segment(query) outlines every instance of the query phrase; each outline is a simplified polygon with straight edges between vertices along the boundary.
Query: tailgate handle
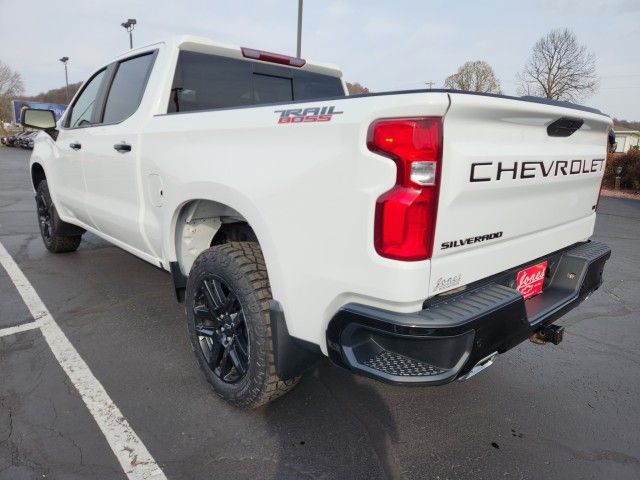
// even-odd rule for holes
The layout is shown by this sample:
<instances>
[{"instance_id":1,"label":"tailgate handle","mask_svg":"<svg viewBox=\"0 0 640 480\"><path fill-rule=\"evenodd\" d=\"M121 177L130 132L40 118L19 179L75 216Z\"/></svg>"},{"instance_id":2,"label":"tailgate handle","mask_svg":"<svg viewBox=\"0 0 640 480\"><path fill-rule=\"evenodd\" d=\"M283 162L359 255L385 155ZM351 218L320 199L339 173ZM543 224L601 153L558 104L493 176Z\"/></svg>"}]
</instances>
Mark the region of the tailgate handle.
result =
<instances>
[{"instance_id":1,"label":"tailgate handle","mask_svg":"<svg viewBox=\"0 0 640 480\"><path fill-rule=\"evenodd\" d=\"M583 119L566 117L562 117L548 125L547 130L548 136L553 137L567 137L571 135L576 131L583 125L584 121Z\"/></svg>"}]
</instances>

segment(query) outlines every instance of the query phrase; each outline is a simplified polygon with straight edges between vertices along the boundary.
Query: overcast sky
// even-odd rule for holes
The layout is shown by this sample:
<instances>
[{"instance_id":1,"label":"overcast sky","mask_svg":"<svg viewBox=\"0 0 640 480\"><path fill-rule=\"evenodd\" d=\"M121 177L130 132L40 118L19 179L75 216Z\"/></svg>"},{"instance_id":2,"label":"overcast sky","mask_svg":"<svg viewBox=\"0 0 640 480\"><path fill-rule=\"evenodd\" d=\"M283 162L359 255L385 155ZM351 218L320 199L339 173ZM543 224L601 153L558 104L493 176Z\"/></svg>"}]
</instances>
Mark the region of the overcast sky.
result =
<instances>
[{"instance_id":1,"label":"overcast sky","mask_svg":"<svg viewBox=\"0 0 640 480\"><path fill-rule=\"evenodd\" d=\"M468 1L388 0L384 1L304 0L302 57L339 65L348 81L357 81L375 91L420 88L430 81L437 87L465 61L482 59L493 66L506 94L516 94L515 74L521 70L536 40L553 28L568 27L576 33L578 40L596 54L601 83L599 93L582 101L620 119L640 120L640 0L592 0ZM192 33L223 42L295 55L297 0L216 1L212 0L149 1L143 0L28 1L0 0L0 59L22 74L28 95L64 85L63 65L57 59L68 55L70 83L83 80L96 68L128 48L128 37L120 23L128 18L137 18L138 24L134 32L134 46L144 45L173 34Z\"/></svg>"}]
</instances>

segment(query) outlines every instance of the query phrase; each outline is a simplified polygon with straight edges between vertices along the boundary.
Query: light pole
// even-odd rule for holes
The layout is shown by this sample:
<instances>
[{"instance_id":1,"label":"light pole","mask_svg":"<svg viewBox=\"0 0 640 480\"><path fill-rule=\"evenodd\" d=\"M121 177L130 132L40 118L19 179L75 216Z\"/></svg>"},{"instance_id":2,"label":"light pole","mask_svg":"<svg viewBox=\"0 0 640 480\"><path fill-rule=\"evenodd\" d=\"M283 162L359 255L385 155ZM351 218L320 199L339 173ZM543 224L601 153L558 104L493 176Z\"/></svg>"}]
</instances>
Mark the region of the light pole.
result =
<instances>
[{"instance_id":1,"label":"light pole","mask_svg":"<svg viewBox=\"0 0 640 480\"><path fill-rule=\"evenodd\" d=\"M69 102L69 97L68 80L67 63L69 59L69 57L65 56L59 59L64 65L65 73L66 94L66 99L68 105Z\"/></svg>"},{"instance_id":2,"label":"light pole","mask_svg":"<svg viewBox=\"0 0 640 480\"><path fill-rule=\"evenodd\" d=\"M136 19L129 19L125 22L121 23L121 26L126 29L126 30L129 34L129 37L130 49L134 48L133 47L132 40L132 31L133 31L136 24Z\"/></svg>"},{"instance_id":3,"label":"light pole","mask_svg":"<svg viewBox=\"0 0 640 480\"><path fill-rule=\"evenodd\" d=\"M301 37L303 8L303 0L298 0L298 13L297 36L297 45L296 56L301 59Z\"/></svg>"}]
</instances>

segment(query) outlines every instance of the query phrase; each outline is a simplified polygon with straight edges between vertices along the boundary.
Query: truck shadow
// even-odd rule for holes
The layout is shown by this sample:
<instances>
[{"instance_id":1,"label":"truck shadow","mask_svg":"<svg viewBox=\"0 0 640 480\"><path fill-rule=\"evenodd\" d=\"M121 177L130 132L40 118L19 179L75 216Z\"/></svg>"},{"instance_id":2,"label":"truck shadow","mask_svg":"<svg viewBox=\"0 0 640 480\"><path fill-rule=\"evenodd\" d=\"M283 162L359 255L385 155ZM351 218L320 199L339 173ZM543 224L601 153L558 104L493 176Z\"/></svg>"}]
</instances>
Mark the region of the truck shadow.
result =
<instances>
[{"instance_id":1,"label":"truck shadow","mask_svg":"<svg viewBox=\"0 0 640 480\"><path fill-rule=\"evenodd\" d=\"M327 359L305 375L296 389L263 410L268 427L278 438L280 444L275 473L272 478L278 479L323 478L398 478L402 476L395 460L393 445L398 439L394 416L378 391L370 384L374 382L331 365Z\"/></svg>"}]
</instances>

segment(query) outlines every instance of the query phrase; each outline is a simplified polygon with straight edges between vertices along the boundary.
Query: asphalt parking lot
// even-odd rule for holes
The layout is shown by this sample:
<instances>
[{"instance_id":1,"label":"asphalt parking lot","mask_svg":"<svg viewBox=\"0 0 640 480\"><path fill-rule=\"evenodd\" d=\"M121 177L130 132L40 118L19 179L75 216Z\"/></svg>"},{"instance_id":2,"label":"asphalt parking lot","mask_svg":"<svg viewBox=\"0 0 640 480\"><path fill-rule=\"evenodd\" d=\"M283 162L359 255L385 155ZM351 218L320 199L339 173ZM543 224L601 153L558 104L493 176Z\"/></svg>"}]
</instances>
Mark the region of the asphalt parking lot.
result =
<instances>
[{"instance_id":1,"label":"asphalt parking lot","mask_svg":"<svg viewBox=\"0 0 640 480\"><path fill-rule=\"evenodd\" d=\"M494 366L471 380L434 388L392 387L349 374L325 362L305 377L294 391L273 404L256 411L241 411L216 398L198 369L187 339L182 307L174 302L168 274L87 233L78 252L61 255L48 254L40 240L28 172L29 152L0 147L0 241L28 279L61 328L169 479L375 479L379 478L434 479L493 479L497 478L552 479L640 479L640 201L602 198L595 238L610 245L614 252L606 268L603 288L559 322L568 328L561 346L537 346L528 342L501 356ZM100 429L38 329L0 337L0 479L120 479L127 478ZM0 330L34 320L6 272L0 267Z\"/></svg>"}]
</instances>

